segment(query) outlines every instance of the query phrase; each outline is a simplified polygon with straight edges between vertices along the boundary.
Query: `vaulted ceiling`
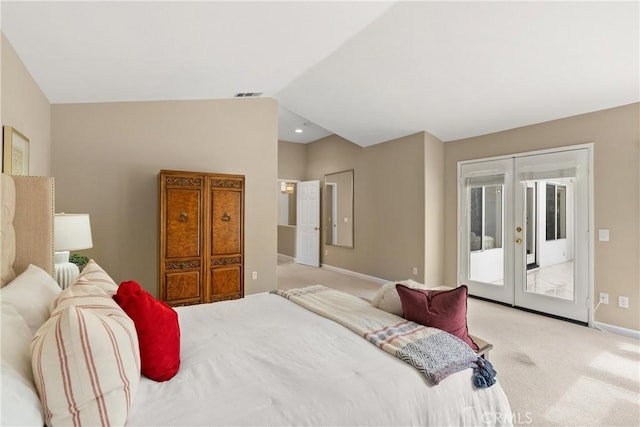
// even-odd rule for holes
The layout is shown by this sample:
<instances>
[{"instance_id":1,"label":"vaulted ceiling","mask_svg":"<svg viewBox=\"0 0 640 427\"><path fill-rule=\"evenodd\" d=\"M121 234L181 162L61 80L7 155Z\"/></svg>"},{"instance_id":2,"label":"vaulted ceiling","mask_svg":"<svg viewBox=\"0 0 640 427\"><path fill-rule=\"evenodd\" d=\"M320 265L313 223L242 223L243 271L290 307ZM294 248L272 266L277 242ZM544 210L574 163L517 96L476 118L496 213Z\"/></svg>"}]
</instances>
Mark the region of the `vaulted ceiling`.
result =
<instances>
[{"instance_id":1,"label":"vaulted ceiling","mask_svg":"<svg viewBox=\"0 0 640 427\"><path fill-rule=\"evenodd\" d=\"M232 2L206 1L186 2L124 1L102 2L1 2L2 30L51 103L73 103L152 100L231 98L238 92L260 92L279 101L281 108L280 139L305 143L333 132L363 147L425 130L445 141L468 137L632 103L639 101L639 2L381 2L377 1L335 2ZM294 134L292 128L304 126L303 134Z\"/></svg>"}]
</instances>

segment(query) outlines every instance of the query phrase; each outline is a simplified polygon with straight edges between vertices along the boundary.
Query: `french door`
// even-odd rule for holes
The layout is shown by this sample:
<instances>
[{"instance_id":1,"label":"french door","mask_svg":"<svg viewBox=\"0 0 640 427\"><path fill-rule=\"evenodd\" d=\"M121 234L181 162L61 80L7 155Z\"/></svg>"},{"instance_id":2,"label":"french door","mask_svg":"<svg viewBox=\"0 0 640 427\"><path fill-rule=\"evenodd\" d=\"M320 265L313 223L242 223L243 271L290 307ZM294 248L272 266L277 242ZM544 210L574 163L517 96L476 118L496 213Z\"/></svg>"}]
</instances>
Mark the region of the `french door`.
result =
<instances>
[{"instance_id":1,"label":"french door","mask_svg":"<svg viewBox=\"0 0 640 427\"><path fill-rule=\"evenodd\" d=\"M589 176L590 148L578 148L541 153L522 154L506 157L459 163L459 203L458 207L459 233L459 280L469 287L470 294L524 308L588 323L590 314L591 270L589 225L590 181Z\"/></svg>"}]
</instances>

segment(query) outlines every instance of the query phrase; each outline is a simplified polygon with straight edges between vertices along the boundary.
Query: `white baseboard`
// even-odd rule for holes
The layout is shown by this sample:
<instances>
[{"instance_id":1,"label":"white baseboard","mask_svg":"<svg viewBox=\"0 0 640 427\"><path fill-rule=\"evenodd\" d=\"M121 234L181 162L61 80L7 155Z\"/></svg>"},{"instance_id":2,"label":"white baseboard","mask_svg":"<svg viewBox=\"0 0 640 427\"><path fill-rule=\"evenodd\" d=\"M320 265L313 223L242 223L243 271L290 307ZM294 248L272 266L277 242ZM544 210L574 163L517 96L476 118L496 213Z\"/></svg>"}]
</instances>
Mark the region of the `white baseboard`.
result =
<instances>
[{"instance_id":1,"label":"white baseboard","mask_svg":"<svg viewBox=\"0 0 640 427\"><path fill-rule=\"evenodd\" d=\"M621 335L640 340L640 331L625 328L596 321L593 325L596 328L605 331Z\"/></svg>"},{"instance_id":2,"label":"white baseboard","mask_svg":"<svg viewBox=\"0 0 640 427\"><path fill-rule=\"evenodd\" d=\"M326 264L321 264L321 267L324 268L344 274L364 279L373 281L382 285L390 281L383 279L348 270L333 266Z\"/></svg>"}]
</instances>

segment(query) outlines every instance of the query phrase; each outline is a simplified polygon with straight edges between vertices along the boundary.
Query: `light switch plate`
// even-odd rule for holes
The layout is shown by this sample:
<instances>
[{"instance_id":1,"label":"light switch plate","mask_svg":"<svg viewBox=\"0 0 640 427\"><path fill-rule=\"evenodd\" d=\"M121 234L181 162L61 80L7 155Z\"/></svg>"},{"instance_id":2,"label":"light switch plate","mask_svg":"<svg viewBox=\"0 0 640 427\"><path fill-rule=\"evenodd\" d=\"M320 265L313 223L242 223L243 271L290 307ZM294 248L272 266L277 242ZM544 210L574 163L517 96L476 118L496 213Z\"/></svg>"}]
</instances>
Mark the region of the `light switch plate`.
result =
<instances>
[{"instance_id":1,"label":"light switch plate","mask_svg":"<svg viewBox=\"0 0 640 427\"><path fill-rule=\"evenodd\" d=\"M599 229L599 241L609 241L609 229Z\"/></svg>"},{"instance_id":2,"label":"light switch plate","mask_svg":"<svg viewBox=\"0 0 640 427\"><path fill-rule=\"evenodd\" d=\"M624 296L619 296L618 301L618 306L621 308L629 308L629 302L628 297Z\"/></svg>"}]
</instances>

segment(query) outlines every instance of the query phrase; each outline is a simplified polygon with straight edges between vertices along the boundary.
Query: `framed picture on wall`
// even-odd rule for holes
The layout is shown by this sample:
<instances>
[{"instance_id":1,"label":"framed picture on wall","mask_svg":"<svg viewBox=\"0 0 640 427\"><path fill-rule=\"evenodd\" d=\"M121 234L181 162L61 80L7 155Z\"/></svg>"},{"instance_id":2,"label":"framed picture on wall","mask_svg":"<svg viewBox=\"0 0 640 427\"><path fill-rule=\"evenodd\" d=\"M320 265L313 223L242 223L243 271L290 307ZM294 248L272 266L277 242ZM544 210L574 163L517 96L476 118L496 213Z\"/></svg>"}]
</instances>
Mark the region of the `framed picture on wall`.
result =
<instances>
[{"instance_id":1,"label":"framed picture on wall","mask_svg":"<svg viewBox=\"0 0 640 427\"><path fill-rule=\"evenodd\" d=\"M29 139L27 138L21 133L11 126L4 126L3 141L3 153L2 172L11 175L29 175Z\"/></svg>"}]
</instances>

